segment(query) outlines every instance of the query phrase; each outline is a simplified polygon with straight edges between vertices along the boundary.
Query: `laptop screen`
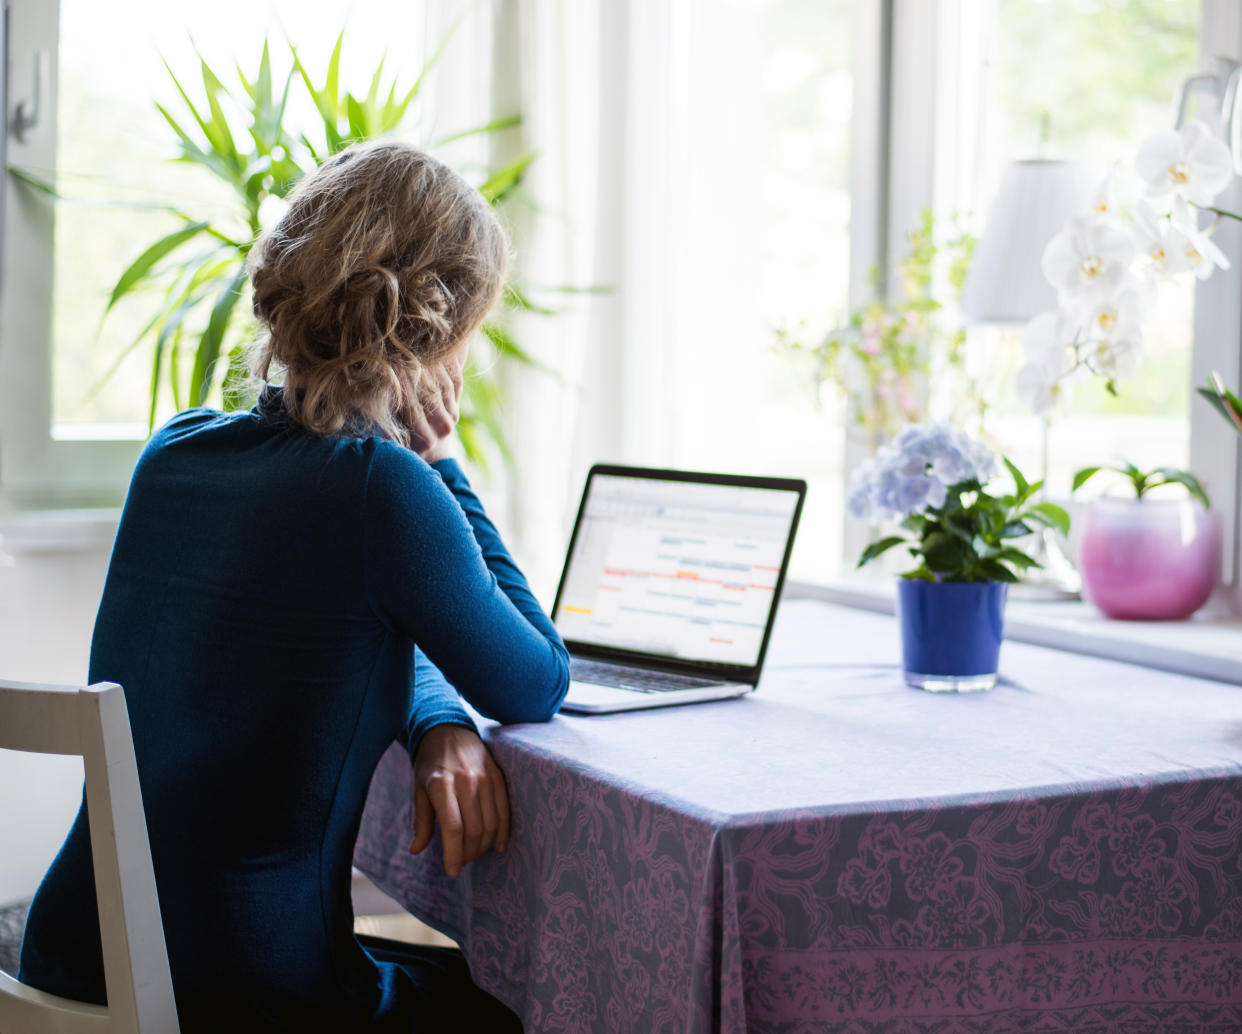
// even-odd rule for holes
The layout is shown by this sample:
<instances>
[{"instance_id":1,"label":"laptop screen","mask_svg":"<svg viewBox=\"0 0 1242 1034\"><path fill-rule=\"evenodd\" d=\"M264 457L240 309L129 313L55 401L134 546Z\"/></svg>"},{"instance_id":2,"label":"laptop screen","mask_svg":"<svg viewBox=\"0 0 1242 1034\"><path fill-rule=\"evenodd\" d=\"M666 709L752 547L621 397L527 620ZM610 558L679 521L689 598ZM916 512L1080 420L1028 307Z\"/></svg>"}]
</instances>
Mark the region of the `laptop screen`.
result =
<instances>
[{"instance_id":1,"label":"laptop screen","mask_svg":"<svg viewBox=\"0 0 1242 1034\"><path fill-rule=\"evenodd\" d=\"M555 625L566 640L690 660L750 666L758 664L801 496L797 490L596 474L590 480L554 614Z\"/></svg>"}]
</instances>

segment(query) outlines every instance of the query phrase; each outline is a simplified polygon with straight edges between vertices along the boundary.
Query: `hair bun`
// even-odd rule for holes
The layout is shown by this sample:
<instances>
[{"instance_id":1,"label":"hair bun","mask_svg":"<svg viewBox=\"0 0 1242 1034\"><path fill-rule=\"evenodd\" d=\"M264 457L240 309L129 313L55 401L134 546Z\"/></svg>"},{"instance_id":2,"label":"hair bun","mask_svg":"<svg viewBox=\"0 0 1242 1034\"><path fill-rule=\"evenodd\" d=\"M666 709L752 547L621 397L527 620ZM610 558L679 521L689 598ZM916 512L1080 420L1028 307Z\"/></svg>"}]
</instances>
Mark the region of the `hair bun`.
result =
<instances>
[{"instance_id":1,"label":"hair bun","mask_svg":"<svg viewBox=\"0 0 1242 1034\"><path fill-rule=\"evenodd\" d=\"M265 377L274 364L285 369L286 405L292 419L318 434L335 433L360 414L395 440L409 441L397 415L407 404L407 387L437 365L457 343L476 331L501 290L508 253L503 231L484 197L440 161L413 147L392 140L354 146L329 159L296 187L278 224L260 236L249 256L254 310L268 330L254 354L253 369Z\"/></svg>"},{"instance_id":2,"label":"hair bun","mask_svg":"<svg viewBox=\"0 0 1242 1034\"><path fill-rule=\"evenodd\" d=\"M411 320L423 324L422 336L431 346L450 345L454 328L453 315L453 296L446 284L435 272L423 269L407 277L401 287L403 305Z\"/></svg>"}]
</instances>

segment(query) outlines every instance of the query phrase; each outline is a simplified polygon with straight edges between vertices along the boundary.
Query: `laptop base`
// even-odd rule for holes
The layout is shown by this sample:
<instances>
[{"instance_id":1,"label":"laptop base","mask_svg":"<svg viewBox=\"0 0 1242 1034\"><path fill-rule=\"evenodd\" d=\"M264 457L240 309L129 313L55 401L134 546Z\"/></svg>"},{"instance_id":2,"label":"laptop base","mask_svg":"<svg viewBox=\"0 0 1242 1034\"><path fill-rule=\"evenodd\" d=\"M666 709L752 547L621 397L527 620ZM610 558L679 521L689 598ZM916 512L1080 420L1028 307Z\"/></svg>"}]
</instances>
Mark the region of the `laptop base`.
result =
<instances>
[{"instance_id":1,"label":"laptop base","mask_svg":"<svg viewBox=\"0 0 1242 1034\"><path fill-rule=\"evenodd\" d=\"M650 692L638 692L571 681L568 694L561 706L561 712L585 714L606 714L736 698L752 692L755 686L743 683L721 683L699 689L685 689Z\"/></svg>"}]
</instances>

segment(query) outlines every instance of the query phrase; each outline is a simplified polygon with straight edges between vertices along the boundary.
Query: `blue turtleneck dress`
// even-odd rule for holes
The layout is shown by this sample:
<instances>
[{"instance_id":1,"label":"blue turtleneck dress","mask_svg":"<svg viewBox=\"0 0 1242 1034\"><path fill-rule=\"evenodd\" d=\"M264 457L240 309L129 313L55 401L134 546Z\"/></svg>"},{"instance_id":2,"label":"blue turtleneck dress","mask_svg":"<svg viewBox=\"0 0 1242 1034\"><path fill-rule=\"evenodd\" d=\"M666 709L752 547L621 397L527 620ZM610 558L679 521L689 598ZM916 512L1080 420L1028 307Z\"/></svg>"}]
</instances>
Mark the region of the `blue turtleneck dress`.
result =
<instances>
[{"instance_id":1,"label":"blue turtleneck dress","mask_svg":"<svg viewBox=\"0 0 1242 1034\"><path fill-rule=\"evenodd\" d=\"M397 738L413 753L421 736L436 723L472 724L452 686L481 713L503 722L545 721L554 715L568 686L568 656L454 460L429 465L409 450L378 437L316 436L290 423L271 388L252 412L226 415L202 409L181 413L155 435L136 467L115 544L92 642L89 679L121 683L126 693L177 1004L184 1032L400 1032L474 1029L467 1017L480 993L451 965L439 971L393 952L367 952L351 932L350 860L368 785L379 756ZM105 997L86 812L81 810L31 906L18 975L28 984L65 997L100 1003Z\"/></svg>"}]
</instances>

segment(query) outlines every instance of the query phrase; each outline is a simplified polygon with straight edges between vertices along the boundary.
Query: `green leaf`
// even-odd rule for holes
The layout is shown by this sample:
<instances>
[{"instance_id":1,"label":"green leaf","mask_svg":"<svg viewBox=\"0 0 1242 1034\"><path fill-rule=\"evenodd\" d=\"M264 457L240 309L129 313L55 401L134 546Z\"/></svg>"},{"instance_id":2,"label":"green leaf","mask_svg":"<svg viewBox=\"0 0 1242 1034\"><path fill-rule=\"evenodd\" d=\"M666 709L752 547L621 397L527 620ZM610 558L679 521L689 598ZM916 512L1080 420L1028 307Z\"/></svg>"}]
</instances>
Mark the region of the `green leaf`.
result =
<instances>
[{"instance_id":1,"label":"green leaf","mask_svg":"<svg viewBox=\"0 0 1242 1034\"><path fill-rule=\"evenodd\" d=\"M165 236L150 246L124 271L111 292L109 300L105 308L105 313L111 310L115 303L143 279L158 261L180 246L201 233L209 225L205 222L195 222Z\"/></svg>"},{"instance_id":2,"label":"green leaf","mask_svg":"<svg viewBox=\"0 0 1242 1034\"><path fill-rule=\"evenodd\" d=\"M353 95L347 94L345 98L345 106L347 121L349 125L352 140L364 140L370 135L367 114L362 105Z\"/></svg>"},{"instance_id":3,"label":"green leaf","mask_svg":"<svg viewBox=\"0 0 1242 1034\"><path fill-rule=\"evenodd\" d=\"M214 151L225 158L233 169L239 168L239 157L231 129L219 100L220 95L229 96L228 92L206 61L200 57L201 73L210 115L208 126L207 137Z\"/></svg>"},{"instance_id":4,"label":"green leaf","mask_svg":"<svg viewBox=\"0 0 1242 1034\"><path fill-rule=\"evenodd\" d=\"M236 273L225 290L216 300L213 306L207 327L199 341L192 372L189 402L192 407L204 404L210 390L214 366L219 356L221 345L231 317L246 279L246 270L243 265Z\"/></svg>"},{"instance_id":5,"label":"green leaf","mask_svg":"<svg viewBox=\"0 0 1242 1034\"><path fill-rule=\"evenodd\" d=\"M975 537L975 525L964 511L960 510L944 513L942 520L943 525L951 533L969 544Z\"/></svg>"},{"instance_id":6,"label":"green leaf","mask_svg":"<svg viewBox=\"0 0 1242 1034\"><path fill-rule=\"evenodd\" d=\"M1025 569L1039 566L1035 560L1024 552L1013 547L1006 547L994 558L999 561L1010 564L1021 569Z\"/></svg>"},{"instance_id":7,"label":"green leaf","mask_svg":"<svg viewBox=\"0 0 1242 1034\"><path fill-rule=\"evenodd\" d=\"M228 353L225 377L222 388L223 407L225 411L234 411L251 408L256 400L257 391L247 363L248 350L244 344L236 344Z\"/></svg>"},{"instance_id":8,"label":"green leaf","mask_svg":"<svg viewBox=\"0 0 1242 1034\"><path fill-rule=\"evenodd\" d=\"M1074 474L1072 484L1071 492L1076 492L1091 478L1103 468L1099 466L1081 468Z\"/></svg>"},{"instance_id":9,"label":"green leaf","mask_svg":"<svg viewBox=\"0 0 1242 1034\"><path fill-rule=\"evenodd\" d=\"M942 575L956 573L965 565L971 551L968 544L947 533L938 532L930 535L925 539L921 550L925 564L932 571Z\"/></svg>"},{"instance_id":10,"label":"green leaf","mask_svg":"<svg viewBox=\"0 0 1242 1034\"><path fill-rule=\"evenodd\" d=\"M990 543L980 536L975 536L970 544L977 556L984 559L995 556L1002 552L1002 547Z\"/></svg>"},{"instance_id":11,"label":"green leaf","mask_svg":"<svg viewBox=\"0 0 1242 1034\"><path fill-rule=\"evenodd\" d=\"M487 123L443 137L434 142L433 147L440 147L449 143L476 135L496 132L519 126L522 122L522 117L519 113L495 119Z\"/></svg>"},{"instance_id":12,"label":"green leaf","mask_svg":"<svg viewBox=\"0 0 1242 1034\"><path fill-rule=\"evenodd\" d=\"M373 73L364 104L369 114L375 111L382 80L384 64L387 56L382 54Z\"/></svg>"},{"instance_id":13,"label":"green leaf","mask_svg":"<svg viewBox=\"0 0 1242 1034\"><path fill-rule=\"evenodd\" d=\"M1192 473L1176 468L1166 468L1158 468L1154 473L1163 478L1166 483L1175 483L1183 485L1188 491L1190 495L1201 503L1205 509L1210 508L1210 501L1200 482Z\"/></svg>"},{"instance_id":14,"label":"green leaf","mask_svg":"<svg viewBox=\"0 0 1242 1034\"><path fill-rule=\"evenodd\" d=\"M417 95L421 88L426 77L441 59L448 45L460 26L465 16L463 13L450 27L441 40L436 49L424 64L404 103L408 104L410 99Z\"/></svg>"},{"instance_id":15,"label":"green leaf","mask_svg":"<svg viewBox=\"0 0 1242 1034\"><path fill-rule=\"evenodd\" d=\"M1211 389L1200 388L1196 389L1198 394L1211 404L1218 413L1236 427L1242 433L1242 423L1234 420L1226 406L1224 400L1220 397ZM1242 409L1239 409L1239 413L1242 414Z\"/></svg>"},{"instance_id":16,"label":"green leaf","mask_svg":"<svg viewBox=\"0 0 1242 1034\"><path fill-rule=\"evenodd\" d=\"M856 567L860 568L892 548L899 545L909 545L908 540L900 536L889 536L868 545L863 551Z\"/></svg>"},{"instance_id":17,"label":"green leaf","mask_svg":"<svg viewBox=\"0 0 1242 1034\"><path fill-rule=\"evenodd\" d=\"M504 287L504 294L505 304L510 308L535 314L551 316L557 314L557 310L537 305L515 284L507 281Z\"/></svg>"},{"instance_id":18,"label":"green leaf","mask_svg":"<svg viewBox=\"0 0 1242 1034\"><path fill-rule=\"evenodd\" d=\"M148 424L148 431L154 428L163 358L170 340L174 349L178 347L182 333L185 315L202 299L200 295L185 300L171 312L164 320L157 337L152 367Z\"/></svg>"},{"instance_id":19,"label":"green leaf","mask_svg":"<svg viewBox=\"0 0 1242 1034\"><path fill-rule=\"evenodd\" d=\"M1010 474L1014 482L1017 494L1020 498L1026 490L1030 487L1028 482L1017 466L1010 460L1006 457L1002 457L1002 461Z\"/></svg>"},{"instance_id":20,"label":"green leaf","mask_svg":"<svg viewBox=\"0 0 1242 1034\"><path fill-rule=\"evenodd\" d=\"M548 375L559 378L560 373L545 365L525 351L502 325L492 321L487 321L479 328L483 334L501 356L513 359L522 364L535 368Z\"/></svg>"},{"instance_id":21,"label":"green leaf","mask_svg":"<svg viewBox=\"0 0 1242 1034\"><path fill-rule=\"evenodd\" d=\"M1011 570L998 560L991 559L983 561L977 568L989 580L1011 583L1018 582L1018 578Z\"/></svg>"},{"instance_id":22,"label":"green leaf","mask_svg":"<svg viewBox=\"0 0 1242 1034\"><path fill-rule=\"evenodd\" d=\"M1066 510L1058 505L1048 502L1043 502L1029 508L1021 517L1027 520L1032 519L1055 529L1064 535L1068 535L1070 528L1070 519Z\"/></svg>"},{"instance_id":23,"label":"green leaf","mask_svg":"<svg viewBox=\"0 0 1242 1034\"><path fill-rule=\"evenodd\" d=\"M998 537L1002 539L1024 537L1033 533L1034 529L1022 519L1015 519L1005 524L999 533Z\"/></svg>"},{"instance_id":24,"label":"green leaf","mask_svg":"<svg viewBox=\"0 0 1242 1034\"><path fill-rule=\"evenodd\" d=\"M327 95L335 100L339 95L339 71L345 31L343 28L336 40L330 58L325 82L324 91Z\"/></svg>"},{"instance_id":25,"label":"green leaf","mask_svg":"<svg viewBox=\"0 0 1242 1034\"><path fill-rule=\"evenodd\" d=\"M489 177L479 188L480 193L493 205L498 204L519 185L526 170L535 159L535 154L527 154Z\"/></svg>"},{"instance_id":26,"label":"green leaf","mask_svg":"<svg viewBox=\"0 0 1242 1034\"><path fill-rule=\"evenodd\" d=\"M569 294L580 294L603 295L615 293L616 289L615 285L588 285L584 286L570 285L552 285L550 286L541 286L538 290L551 291Z\"/></svg>"}]
</instances>

